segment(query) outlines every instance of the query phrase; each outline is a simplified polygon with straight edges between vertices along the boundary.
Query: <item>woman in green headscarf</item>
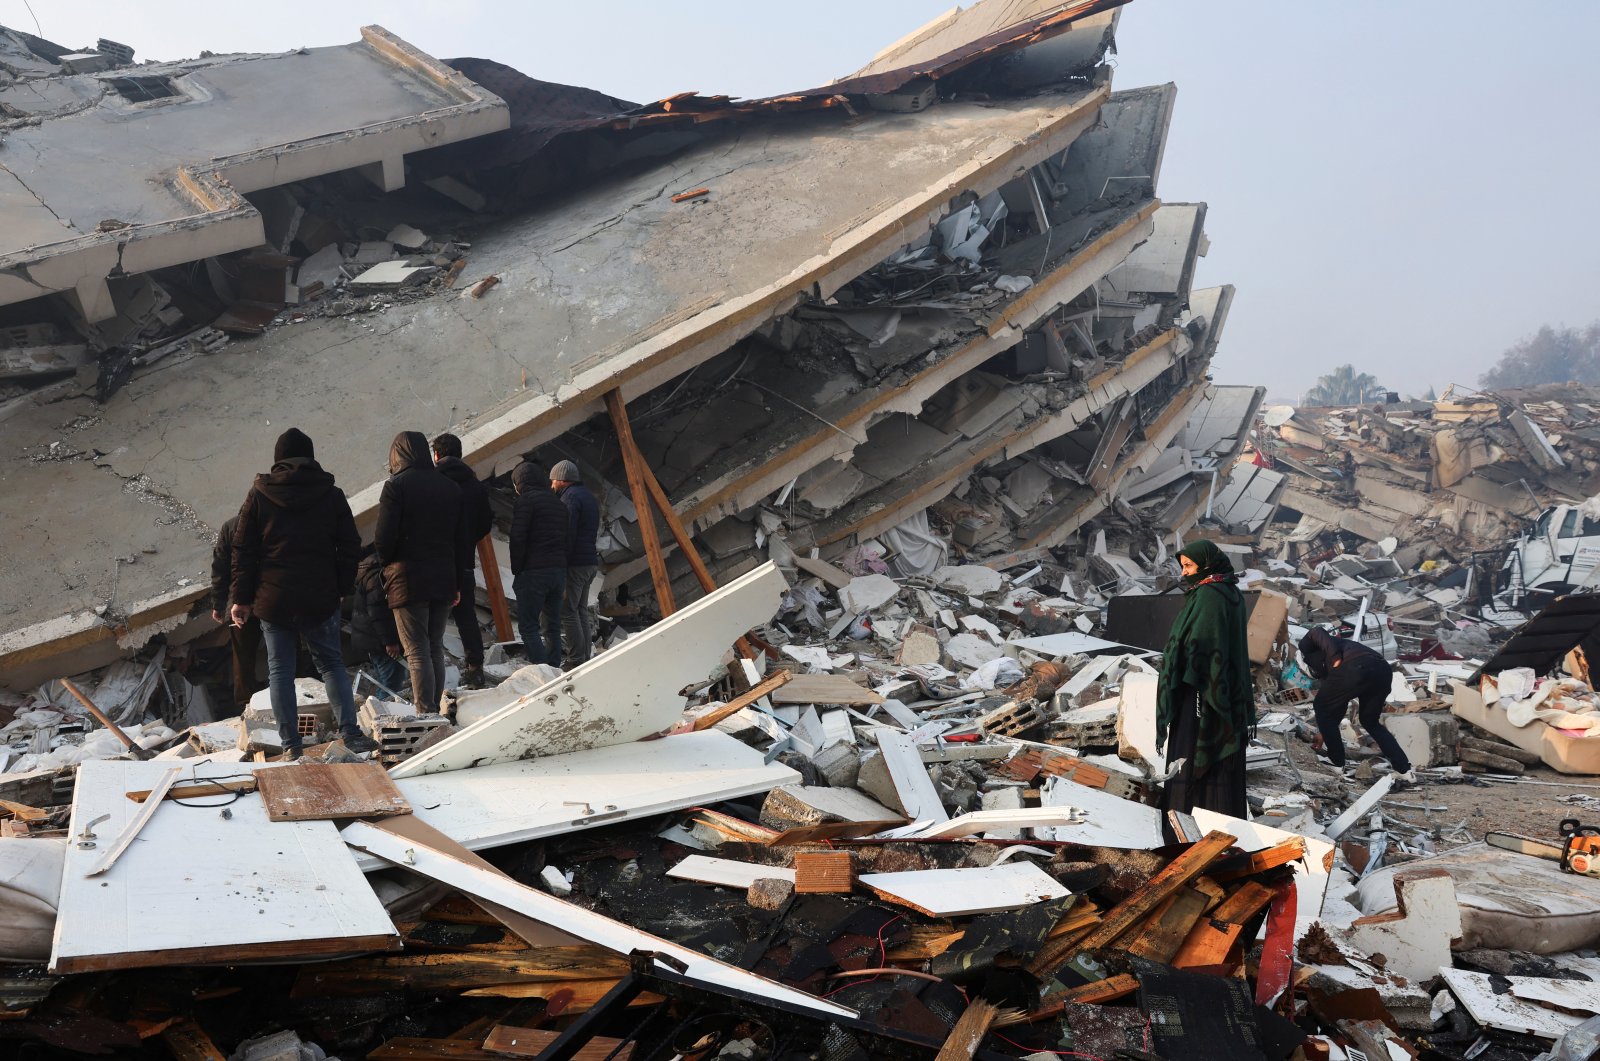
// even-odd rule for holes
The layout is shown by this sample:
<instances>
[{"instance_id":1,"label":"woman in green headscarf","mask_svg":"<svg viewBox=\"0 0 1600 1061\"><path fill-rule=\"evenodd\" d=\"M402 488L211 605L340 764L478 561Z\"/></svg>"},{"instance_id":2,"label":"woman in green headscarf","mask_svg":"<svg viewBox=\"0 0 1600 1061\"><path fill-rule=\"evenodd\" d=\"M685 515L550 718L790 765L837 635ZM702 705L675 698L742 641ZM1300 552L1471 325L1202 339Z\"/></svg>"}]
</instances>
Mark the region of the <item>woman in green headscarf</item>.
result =
<instances>
[{"instance_id":1,"label":"woman in green headscarf","mask_svg":"<svg viewBox=\"0 0 1600 1061\"><path fill-rule=\"evenodd\" d=\"M1200 807L1241 818L1248 818L1245 793L1245 752L1255 720L1254 693L1247 646L1247 611L1230 561L1213 542L1198 539L1179 552L1186 599L1164 649L1157 703L1156 734L1158 748L1167 744L1165 756L1169 764L1183 758L1183 766L1165 783L1161 809L1185 812Z\"/></svg>"}]
</instances>

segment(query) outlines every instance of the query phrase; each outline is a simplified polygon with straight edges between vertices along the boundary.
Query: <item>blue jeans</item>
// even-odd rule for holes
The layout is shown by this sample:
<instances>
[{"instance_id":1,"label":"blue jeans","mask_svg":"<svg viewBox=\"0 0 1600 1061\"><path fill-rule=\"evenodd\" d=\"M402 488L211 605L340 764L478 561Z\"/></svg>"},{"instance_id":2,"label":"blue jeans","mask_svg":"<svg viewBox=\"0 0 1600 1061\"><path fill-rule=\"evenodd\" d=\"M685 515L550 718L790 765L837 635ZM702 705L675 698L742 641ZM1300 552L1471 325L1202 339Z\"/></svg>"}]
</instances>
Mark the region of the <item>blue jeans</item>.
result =
<instances>
[{"instance_id":1,"label":"blue jeans","mask_svg":"<svg viewBox=\"0 0 1600 1061\"><path fill-rule=\"evenodd\" d=\"M526 659L530 662L561 666L562 603L566 577L566 568L529 568L515 574L513 584L517 605L519 634L522 640Z\"/></svg>"},{"instance_id":2,"label":"blue jeans","mask_svg":"<svg viewBox=\"0 0 1600 1061\"><path fill-rule=\"evenodd\" d=\"M299 638L305 640L317 669L323 680L342 735L349 738L360 734L351 682L343 660L340 636L340 613L337 609L325 620L298 628L273 624L263 619L260 625L267 650L269 694L281 741L286 750L302 748L303 742L298 730L298 713L295 689Z\"/></svg>"},{"instance_id":3,"label":"blue jeans","mask_svg":"<svg viewBox=\"0 0 1600 1061\"><path fill-rule=\"evenodd\" d=\"M368 668L371 678L388 690L387 699L400 699L407 676L406 668L400 661L388 655L385 651L380 650L368 653Z\"/></svg>"}]
</instances>

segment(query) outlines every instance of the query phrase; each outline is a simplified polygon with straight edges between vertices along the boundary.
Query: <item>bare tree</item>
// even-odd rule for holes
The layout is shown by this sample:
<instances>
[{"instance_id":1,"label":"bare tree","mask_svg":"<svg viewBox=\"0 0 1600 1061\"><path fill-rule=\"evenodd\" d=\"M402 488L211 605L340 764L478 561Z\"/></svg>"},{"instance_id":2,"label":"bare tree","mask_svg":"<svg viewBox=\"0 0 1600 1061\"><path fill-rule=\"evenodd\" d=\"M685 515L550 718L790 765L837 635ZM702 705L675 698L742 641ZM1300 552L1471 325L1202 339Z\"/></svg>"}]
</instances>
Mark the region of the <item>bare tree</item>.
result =
<instances>
[{"instance_id":1,"label":"bare tree","mask_svg":"<svg viewBox=\"0 0 1600 1061\"><path fill-rule=\"evenodd\" d=\"M1488 388L1514 388L1549 383L1574 382L1589 384L1600 384L1600 322L1595 322L1583 329L1543 326L1538 332L1507 350L1493 368L1480 377L1480 384Z\"/></svg>"}]
</instances>

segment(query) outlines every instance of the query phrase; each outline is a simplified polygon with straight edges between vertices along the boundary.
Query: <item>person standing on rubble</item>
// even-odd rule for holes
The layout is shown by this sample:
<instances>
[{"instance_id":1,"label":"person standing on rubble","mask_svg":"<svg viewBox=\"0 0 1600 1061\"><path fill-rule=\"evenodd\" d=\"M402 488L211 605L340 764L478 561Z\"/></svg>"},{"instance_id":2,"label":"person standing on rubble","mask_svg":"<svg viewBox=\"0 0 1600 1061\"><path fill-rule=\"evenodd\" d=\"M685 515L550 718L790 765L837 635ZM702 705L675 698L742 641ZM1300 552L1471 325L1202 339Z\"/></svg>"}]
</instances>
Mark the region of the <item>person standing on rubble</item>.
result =
<instances>
[{"instance_id":1,"label":"person standing on rubble","mask_svg":"<svg viewBox=\"0 0 1600 1061\"><path fill-rule=\"evenodd\" d=\"M1383 724L1382 713L1392 687L1393 675L1388 664L1378 652L1356 641L1335 637L1322 628L1312 628L1300 641L1299 648L1309 671L1320 683L1313 706L1322 745L1320 757L1343 772L1346 768L1345 746L1340 727L1351 700L1358 700L1358 717L1362 726L1376 743L1399 780L1416 781L1411 763L1397 740Z\"/></svg>"},{"instance_id":2,"label":"person standing on rubble","mask_svg":"<svg viewBox=\"0 0 1600 1061\"><path fill-rule=\"evenodd\" d=\"M227 627L231 651L232 673L232 691L236 714L242 714L252 696L259 688L255 676L257 654L261 639L260 622L254 615L244 625L234 625L229 618L233 563L233 541L239 519L237 514L224 522L214 543L211 566L212 617L215 622Z\"/></svg>"},{"instance_id":3,"label":"person standing on rubble","mask_svg":"<svg viewBox=\"0 0 1600 1061\"><path fill-rule=\"evenodd\" d=\"M435 468L426 438L421 432L403 431L394 436L389 457L390 474L381 492L373 543L383 564L385 585L410 673L413 705L423 714L438 714L446 676L443 637L449 613L460 601L458 579L470 547L458 487Z\"/></svg>"},{"instance_id":4,"label":"person standing on rubble","mask_svg":"<svg viewBox=\"0 0 1600 1061\"><path fill-rule=\"evenodd\" d=\"M388 603L382 575L383 565L372 545L364 547L358 566L351 613L351 644L353 650L366 658L373 679L387 690L387 695L397 698L402 696L407 671L401 661L404 657L395 620Z\"/></svg>"},{"instance_id":5,"label":"person standing on rubble","mask_svg":"<svg viewBox=\"0 0 1600 1061\"><path fill-rule=\"evenodd\" d=\"M551 488L567 508L569 516L568 551L564 593L565 601L563 616L564 669L570 670L590 659L595 628L594 618L588 604L589 590L599 570L599 559L596 545L599 528L599 507L595 496L582 484L579 469L573 461L561 460L550 469Z\"/></svg>"},{"instance_id":6,"label":"person standing on rubble","mask_svg":"<svg viewBox=\"0 0 1600 1061\"><path fill-rule=\"evenodd\" d=\"M494 522L488 492L471 467L462 458L462 443L455 434L443 433L433 439L432 448L436 468L460 489L462 514L469 545L465 568L457 575L460 598L452 613L463 646L464 660L461 683L466 688L481 688L484 684L484 642L478 619L475 588L476 544L488 534Z\"/></svg>"},{"instance_id":7,"label":"person standing on rubble","mask_svg":"<svg viewBox=\"0 0 1600 1061\"><path fill-rule=\"evenodd\" d=\"M513 485L516 493L510 537L510 552L518 614L517 619L526 659L530 662L562 667L563 589L567 578L569 511L550 489L550 481L532 464L524 460L513 472Z\"/></svg>"},{"instance_id":8,"label":"person standing on rubble","mask_svg":"<svg viewBox=\"0 0 1600 1061\"><path fill-rule=\"evenodd\" d=\"M1186 813L1197 807L1247 819L1245 756L1255 722L1254 689L1248 653L1246 607L1229 559L1213 542L1201 539L1178 552L1186 597L1163 654L1157 702L1156 747L1166 746L1165 757L1169 763L1184 760L1176 773L1165 782L1161 809Z\"/></svg>"},{"instance_id":9,"label":"person standing on rubble","mask_svg":"<svg viewBox=\"0 0 1600 1061\"><path fill-rule=\"evenodd\" d=\"M295 684L299 640L303 638L323 679L345 743L351 752L369 752L377 746L359 729L351 682L342 657L340 601L353 586L361 542L347 500L332 476L315 461L313 440L293 427L277 439L271 472L257 477L238 514L233 537L230 619L239 629L257 617L267 646L269 696L287 758L299 758L304 743L299 732Z\"/></svg>"}]
</instances>

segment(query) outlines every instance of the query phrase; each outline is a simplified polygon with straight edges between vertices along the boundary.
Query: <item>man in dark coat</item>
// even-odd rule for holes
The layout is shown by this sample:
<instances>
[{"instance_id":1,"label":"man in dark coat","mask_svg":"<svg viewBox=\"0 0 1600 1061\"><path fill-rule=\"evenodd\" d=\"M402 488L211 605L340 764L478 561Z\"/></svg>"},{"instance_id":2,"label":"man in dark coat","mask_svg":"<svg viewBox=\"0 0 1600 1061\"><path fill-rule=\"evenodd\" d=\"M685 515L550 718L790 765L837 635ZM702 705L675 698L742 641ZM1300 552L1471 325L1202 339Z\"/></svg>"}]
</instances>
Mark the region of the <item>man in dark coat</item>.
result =
<instances>
[{"instance_id":1,"label":"man in dark coat","mask_svg":"<svg viewBox=\"0 0 1600 1061\"><path fill-rule=\"evenodd\" d=\"M332 477L315 461L312 439L293 427L277 439L271 472L258 476L239 512L234 533L230 616L235 626L243 627L252 617L259 618L268 653L268 686L281 740L289 757L298 757L302 747L294 684L299 639L305 641L322 676L347 748L360 753L376 747L359 729L351 684L342 656L340 600L352 587L361 544L348 503Z\"/></svg>"},{"instance_id":2,"label":"man in dark coat","mask_svg":"<svg viewBox=\"0 0 1600 1061\"><path fill-rule=\"evenodd\" d=\"M510 538L510 548L513 585L517 603L519 631L528 662L561 666L562 610L568 558L568 510L549 488L549 480L533 465L525 461L515 468L512 477L516 494Z\"/></svg>"},{"instance_id":3,"label":"man in dark coat","mask_svg":"<svg viewBox=\"0 0 1600 1061\"><path fill-rule=\"evenodd\" d=\"M366 658L373 679L385 688L387 697L396 698L402 695L406 674L397 626L388 603L382 575L383 565L372 545L364 548L358 567L351 612L351 640L353 650Z\"/></svg>"},{"instance_id":4,"label":"man in dark coat","mask_svg":"<svg viewBox=\"0 0 1600 1061\"><path fill-rule=\"evenodd\" d=\"M399 432L392 443L389 460L390 476L382 489L374 538L377 554L383 563L387 595L410 671L413 702L420 713L438 713L445 680L443 634L450 611L459 602L458 581L468 546L458 487L434 467L426 437L418 431Z\"/></svg>"},{"instance_id":5,"label":"man in dark coat","mask_svg":"<svg viewBox=\"0 0 1600 1061\"><path fill-rule=\"evenodd\" d=\"M1319 627L1310 629L1298 645L1310 673L1321 682L1312 706L1323 745L1322 754L1329 764L1341 770L1346 766L1345 746L1340 727L1351 700L1359 700L1358 717L1363 727L1376 743L1396 774L1404 781L1415 781L1411 762L1397 740L1383 724L1382 714L1392 688L1393 673L1389 665L1379 653L1359 642L1336 637Z\"/></svg>"},{"instance_id":6,"label":"man in dark coat","mask_svg":"<svg viewBox=\"0 0 1600 1061\"><path fill-rule=\"evenodd\" d=\"M228 629L232 663L232 690L236 714L242 713L252 696L260 687L255 677L256 663L261 637L259 620L252 616L243 626L234 626L228 618L233 566L233 541L238 521L237 514L223 523L213 547L211 571L212 619Z\"/></svg>"},{"instance_id":7,"label":"man in dark coat","mask_svg":"<svg viewBox=\"0 0 1600 1061\"><path fill-rule=\"evenodd\" d=\"M470 547L465 558L466 565L458 574L459 601L452 613L462 642L465 659L461 685L470 688L480 688L484 683L483 669L484 651L482 632L478 622L474 577L477 543L489 534L493 521L488 491L471 467L462 458L462 443L456 435L444 432L433 440L432 447L436 468L457 486L461 494L462 517Z\"/></svg>"},{"instance_id":8,"label":"man in dark coat","mask_svg":"<svg viewBox=\"0 0 1600 1061\"><path fill-rule=\"evenodd\" d=\"M571 460L561 460L550 471L551 487L568 510L569 521L567 569L564 593L563 634L566 655L562 666L569 670L590 659L595 626L588 602L591 585L598 573L599 561L596 545L599 527L599 509L597 499L582 483L578 467Z\"/></svg>"}]
</instances>

